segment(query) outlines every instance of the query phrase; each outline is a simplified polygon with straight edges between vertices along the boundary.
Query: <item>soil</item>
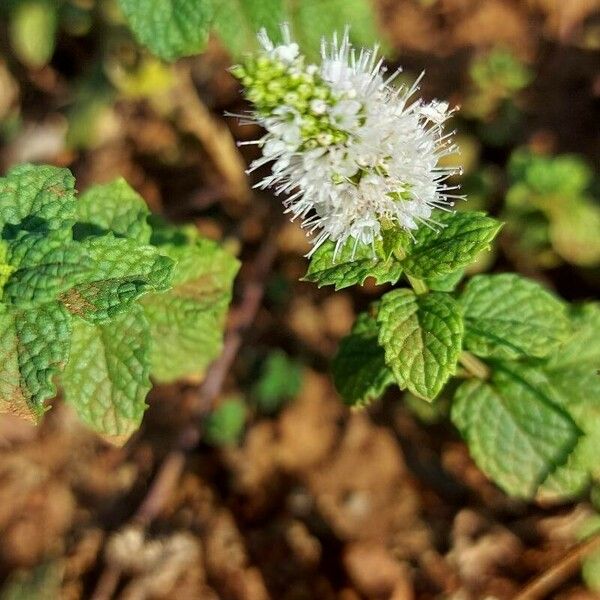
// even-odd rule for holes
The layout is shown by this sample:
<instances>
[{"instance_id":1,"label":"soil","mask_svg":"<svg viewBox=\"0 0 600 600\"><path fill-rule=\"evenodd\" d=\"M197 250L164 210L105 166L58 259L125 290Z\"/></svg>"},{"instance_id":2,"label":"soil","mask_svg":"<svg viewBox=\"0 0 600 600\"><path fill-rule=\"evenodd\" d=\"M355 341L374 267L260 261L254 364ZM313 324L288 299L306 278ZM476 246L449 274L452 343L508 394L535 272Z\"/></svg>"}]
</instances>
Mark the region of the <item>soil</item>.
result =
<instances>
[{"instance_id":1,"label":"soil","mask_svg":"<svg viewBox=\"0 0 600 600\"><path fill-rule=\"evenodd\" d=\"M0 580L5 581L23 571L41 573L54 597L69 600L91 598L101 573L110 565L122 572L115 599L335 600L390 599L399 600L513 598L527 581L556 563L576 541L577 530L593 510L585 503L543 507L510 499L489 482L470 460L465 445L449 424L422 422L404 406L396 390L365 412L350 412L341 404L328 374L328 361L356 315L381 290L370 287L336 293L297 281L304 274L306 241L295 225L285 224L278 239L278 256L267 286L266 299L225 382L222 397L249 392L255 358L279 347L305 364L300 393L274 417L251 416L239 446L214 449L201 441L187 457L181 478L167 496L164 508L146 530L132 525L131 518L145 496L158 468L183 426L199 386L193 381L154 388L142 429L122 449L112 446L82 428L69 408L58 399L39 429L14 417L0 415ZM508 46L530 63L537 76L527 96L527 119L521 134L522 142L542 143L558 152L578 151L597 163L600 151L597 123L600 116L599 40L600 2L592 0L378 0L380 22L399 59L412 73L427 67L425 95L460 99L465 89L467 60L475 53L498 44ZM81 188L122 175L144 195L153 209L176 221L194 221L205 234L241 246L241 259L249 265L279 206L273 198L230 193L197 135L144 101L119 100L99 146L76 153L56 143L65 124L60 110L71 91L70 82L82 67L87 48L62 38L52 65L36 73L17 68L15 79L26 129L1 150L3 168L19 160L43 160L71 167ZM236 139L250 139L258 132L220 115L244 109L237 86L225 70L230 59L214 40L205 54L188 62L196 89L217 124L226 123ZM546 275L547 281L568 298L580 299L597 295L598 289L585 278L559 269ZM551 597L567 600L592 600L576 571ZM503 165L507 150L486 148L484 158ZM61 574L55 582L40 567L49 564Z\"/></svg>"}]
</instances>

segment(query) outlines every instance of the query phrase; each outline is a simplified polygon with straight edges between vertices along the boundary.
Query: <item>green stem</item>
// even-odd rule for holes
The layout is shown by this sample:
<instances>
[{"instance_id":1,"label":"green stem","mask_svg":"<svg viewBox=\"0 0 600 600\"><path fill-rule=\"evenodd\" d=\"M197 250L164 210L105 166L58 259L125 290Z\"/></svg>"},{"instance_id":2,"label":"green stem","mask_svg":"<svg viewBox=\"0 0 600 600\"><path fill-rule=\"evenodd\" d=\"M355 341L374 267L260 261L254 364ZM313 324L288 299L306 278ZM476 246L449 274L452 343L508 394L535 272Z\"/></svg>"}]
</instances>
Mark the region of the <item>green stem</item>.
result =
<instances>
[{"instance_id":1,"label":"green stem","mask_svg":"<svg viewBox=\"0 0 600 600\"><path fill-rule=\"evenodd\" d=\"M460 364L473 376L479 379L485 380L489 379L491 372L488 366L468 351L462 351L459 360Z\"/></svg>"},{"instance_id":2,"label":"green stem","mask_svg":"<svg viewBox=\"0 0 600 600\"><path fill-rule=\"evenodd\" d=\"M427 284L421 279L408 275L407 274L407 278L413 288L414 292L418 295L425 294L429 291Z\"/></svg>"}]
</instances>

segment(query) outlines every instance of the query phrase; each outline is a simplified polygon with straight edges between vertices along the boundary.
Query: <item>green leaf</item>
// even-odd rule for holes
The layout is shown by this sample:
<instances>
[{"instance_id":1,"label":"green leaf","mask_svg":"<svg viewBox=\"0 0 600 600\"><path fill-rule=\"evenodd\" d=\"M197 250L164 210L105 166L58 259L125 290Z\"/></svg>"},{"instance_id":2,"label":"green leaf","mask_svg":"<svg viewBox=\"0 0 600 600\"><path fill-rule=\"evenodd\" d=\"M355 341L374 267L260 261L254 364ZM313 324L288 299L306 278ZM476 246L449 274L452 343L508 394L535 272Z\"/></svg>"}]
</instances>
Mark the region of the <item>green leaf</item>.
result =
<instances>
[{"instance_id":1,"label":"green leaf","mask_svg":"<svg viewBox=\"0 0 600 600\"><path fill-rule=\"evenodd\" d=\"M433 291L448 292L452 292L458 285L464 276L464 269L459 269L458 271L441 276L433 277L425 279L425 282L428 288Z\"/></svg>"},{"instance_id":2,"label":"green leaf","mask_svg":"<svg viewBox=\"0 0 600 600\"><path fill-rule=\"evenodd\" d=\"M110 183L93 186L80 196L77 206L78 222L74 227L75 239L82 239L91 235L102 235L108 232L114 233L116 237L123 237L132 239L141 244L149 244L152 230L147 220L150 213L144 199L132 189L124 179L120 178Z\"/></svg>"},{"instance_id":3,"label":"green leaf","mask_svg":"<svg viewBox=\"0 0 600 600\"><path fill-rule=\"evenodd\" d=\"M403 268L409 275L420 278L428 278L437 277L452 273L473 263L480 252L488 248L502 226L499 222L483 213L474 212L441 213L435 217L444 227L434 230L422 225L415 233L415 242L413 247L409 249L409 254L402 263Z\"/></svg>"},{"instance_id":4,"label":"green leaf","mask_svg":"<svg viewBox=\"0 0 600 600\"><path fill-rule=\"evenodd\" d=\"M322 37L330 38L333 32L342 34L345 27L349 26L351 39L354 44L359 47L363 46L371 47L381 41L378 33L373 6L369 0L304 0L291 3L289 14L294 36L303 49L310 58L318 57Z\"/></svg>"},{"instance_id":5,"label":"green leaf","mask_svg":"<svg viewBox=\"0 0 600 600\"><path fill-rule=\"evenodd\" d=\"M556 403L567 411L584 434L564 465L562 465L548 477L538 491L538 498L545 500L564 500L579 496L590 484L592 479L600 477L600 466L597 459L600 454L600 345L600 304L588 304L576 309L573 316L575 332L566 344L557 349L544 366L543 371L554 393L553 398Z\"/></svg>"},{"instance_id":6,"label":"green leaf","mask_svg":"<svg viewBox=\"0 0 600 600\"><path fill-rule=\"evenodd\" d=\"M140 245L130 239L124 238L116 238L112 233L96 238L88 238L81 243L87 252L93 265L84 283L80 283L61 295L61 300L71 313L91 322L100 322L111 318L127 310L135 300L148 292L169 290L173 268L173 261L166 256L161 255L155 247Z\"/></svg>"},{"instance_id":7,"label":"green leaf","mask_svg":"<svg viewBox=\"0 0 600 600\"><path fill-rule=\"evenodd\" d=\"M332 362L332 370L334 382L336 388L346 404L352 406L365 406L382 396L388 386L394 383L394 376L386 364L384 351L378 342L379 327L375 318L368 313L359 314L350 334L341 340L339 348Z\"/></svg>"},{"instance_id":8,"label":"green leaf","mask_svg":"<svg viewBox=\"0 0 600 600\"><path fill-rule=\"evenodd\" d=\"M253 387L252 394L256 402L257 407L261 413L269 415L274 414L282 407L285 402L297 395L302 383L302 366L297 361L290 359L286 353L280 350L275 350L269 354L262 366L259 378Z\"/></svg>"},{"instance_id":9,"label":"green leaf","mask_svg":"<svg viewBox=\"0 0 600 600\"><path fill-rule=\"evenodd\" d=\"M15 268L8 263L7 255L8 251L8 247L6 243L0 240L0 302L3 298L4 292L4 287L12 273L14 272Z\"/></svg>"},{"instance_id":10,"label":"green leaf","mask_svg":"<svg viewBox=\"0 0 600 600\"><path fill-rule=\"evenodd\" d=\"M315 252L311 258L308 270L303 280L316 283L320 287L327 285L334 285L336 291L356 284L362 285L368 277L374 278L376 284L391 283L397 282L402 272L402 267L393 257L385 261L377 248L377 254L371 246L363 244L355 245L354 239L349 239L335 255L335 242L329 241L322 244Z\"/></svg>"},{"instance_id":11,"label":"green leaf","mask_svg":"<svg viewBox=\"0 0 600 600\"><path fill-rule=\"evenodd\" d=\"M544 376L537 370L514 363L495 363L492 378L489 382L473 380L464 383L457 389L450 417L467 442L471 455L479 467L504 490L513 496L529 498L534 495L540 483L559 465L563 463L578 441L580 430L566 412L553 403L553 395Z\"/></svg>"},{"instance_id":12,"label":"green leaf","mask_svg":"<svg viewBox=\"0 0 600 600\"><path fill-rule=\"evenodd\" d=\"M207 443L216 446L232 445L237 443L243 431L246 419L246 407L243 401L237 398L231 398L222 402L207 418L204 425L204 438Z\"/></svg>"},{"instance_id":13,"label":"green leaf","mask_svg":"<svg viewBox=\"0 0 600 600\"><path fill-rule=\"evenodd\" d=\"M216 243L199 237L179 228L180 237L175 236L159 249L175 260L172 289L163 294L152 294L142 300L150 324L153 343L152 366L152 376L163 382L172 381L184 376L200 376L208 365L221 351L224 325L232 291L232 283L239 267L238 261Z\"/></svg>"},{"instance_id":14,"label":"green leaf","mask_svg":"<svg viewBox=\"0 0 600 600\"><path fill-rule=\"evenodd\" d=\"M463 308L465 321L465 347L480 356L513 359L524 356L541 357L548 355L570 335L571 328L565 303L538 284L515 274L476 275L468 283L460 299Z\"/></svg>"},{"instance_id":15,"label":"green leaf","mask_svg":"<svg viewBox=\"0 0 600 600\"><path fill-rule=\"evenodd\" d=\"M58 3L51 0L22 0L17 2L10 14L10 25L9 30L11 45L15 54L22 63L33 68L40 68L46 65L52 57L54 51L56 39L56 31L58 23Z\"/></svg>"},{"instance_id":16,"label":"green leaf","mask_svg":"<svg viewBox=\"0 0 600 600\"><path fill-rule=\"evenodd\" d=\"M119 4L126 18L138 41L159 57L169 61L173 61L181 57L199 53L205 46L208 36L208 32L213 11L213 3L209 0L119 0Z\"/></svg>"},{"instance_id":17,"label":"green leaf","mask_svg":"<svg viewBox=\"0 0 600 600\"><path fill-rule=\"evenodd\" d=\"M75 181L69 170L50 166L38 166L27 164L10 169L6 177L0 178L0 232L4 240L8 239L15 228L33 232L61 229L68 237L75 220L75 210L76 204L74 187Z\"/></svg>"},{"instance_id":18,"label":"green leaf","mask_svg":"<svg viewBox=\"0 0 600 600\"><path fill-rule=\"evenodd\" d=\"M283 0L220 0L215 9L213 25L221 38L234 57L238 57L243 53L256 47L257 39L257 32L264 27L271 38L277 40L280 36L280 25L286 21L283 4Z\"/></svg>"},{"instance_id":19,"label":"green leaf","mask_svg":"<svg viewBox=\"0 0 600 600\"><path fill-rule=\"evenodd\" d=\"M379 336L379 344L385 349L385 360L401 389L407 389L414 394L430 401L436 397L455 370L460 352L463 333L463 320L457 303L450 295L439 292L432 292L419 296L406 289L398 289L384 295L380 303L377 318L380 327Z\"/></svg>"},{"instance_id":20,"label":"green leaf","mask_svg":"<svg viewBox=\"0 0 600 600\"><path fill-rule=\"evenodd\" d=\"M71 330L70 316L57 302L37 307L33 310L9 309L0 312L0 412L7 412L37 421L44 413L44 401L55 396L56 390L52 379L64 366L68 358Z\"/></svg>"},{"instance_id":21,"label":"green leaf","mask_svg":"<svg viewBox=\"0 0 600 600\"><path fill-rule=\"evenodd\" d=\"M151 386L149 375L150 370L149 327L141 307L135 305L129 312L119 315L109 322L98 324L90 324L78 318L73 319L73 334L70 359L66 367L61 380L66 401L76 410L81 420L94 430L118 442L123 442L139 427L146 407L145 398Z\"/></svg>"},{"instance_id":22,"label":"green leaf","mask_svg":"<svg viewBox=\"0 0 600 600\"><path fill-rule=\"evenodd\" d=\"M59 295L84 280L89 272L94 266L83 248L71 241L65 239L64 233L58 229L45 233L21 231L8 245L8 261L13 271L4 288L5 301L24 307L52 301L58 299Z\"/></svg>"}]
</instances>

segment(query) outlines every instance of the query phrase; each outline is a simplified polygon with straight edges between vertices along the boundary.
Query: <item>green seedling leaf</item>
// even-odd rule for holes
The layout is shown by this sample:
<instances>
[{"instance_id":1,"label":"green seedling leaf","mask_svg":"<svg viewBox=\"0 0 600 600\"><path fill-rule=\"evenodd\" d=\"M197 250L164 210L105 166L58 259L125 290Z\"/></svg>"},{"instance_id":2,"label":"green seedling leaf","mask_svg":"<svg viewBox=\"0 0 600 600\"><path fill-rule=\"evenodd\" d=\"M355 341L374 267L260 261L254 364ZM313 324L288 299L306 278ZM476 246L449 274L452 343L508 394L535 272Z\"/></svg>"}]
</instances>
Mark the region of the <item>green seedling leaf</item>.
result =
<instances>
[{"instance_id":1,"label":"green seedling leaf","mask_svg":"<svg viewBox=\"0 0 600 600\"><path fill-rule=\"evenodd\" d=\"M133 306L129 312L117 316L107 323L91 324L77 318L73 319L73 334L70 359L61 378L66 402L73 406L81 420L95 431L118 443L123 442L139 427L146 407L145 398L151 386L149 375L150 369L150 336L148 324L141 307Z\"/></svg>"},{"instance_id":2,"label":"green seedling leaf","mask_svg":"<svg viewBox=\"0 0 600 600\"><path fill-rule=\"evenodd\" d=\"M71 332L71 318L59 303L38 306L34 309L14 309L5 307L0 312L0 412L6 412L37 421L44 413L44 401L53 397L57 392L52 378L64 368L68 358Z\"/></svg>"},{"instance_id":3,"label":"green seedling leaf","mask_svg":"<svg viewBox=\"0 0 600 600\"><path fill-rule=\"evenodd\" d=\"M502 226L499 222L483 213L479 212L458 212L456 213L443 213L435 217L443 227L434 230L424 226L420 227L415 234L416 239L413 247L409 249L409 255L402 262L402 266L407 273L412 276L425 279L438 277L453 273L465 267L474 262L480 252L488 248Z\"/></svg>"},{"instance_id":4,"label":"green seedling leaf","mask_svg":"<svg viewBox=\"0 0 600 600\"><path fill-rule=\"evenodd\" d=\"M460 299L465 319L465 347L479 356L514 359L524 356L543 357L551 353L559 344L567 339L571 332L571 327L565 303L538 284L515 274L501 274L499 275L479 275L472 278L467 285Z\"/></svg>"},{"instance_id":5,"label":"green seedling leaf","mask_svg":"<svg viewBox=\"0 0 600 600\"><path fill-rule=\"evenodd\" d=\"M209 0L119 0L119 4L126 18L138 41L159 57L169 61L201 52L206 44L210 24L213 14L213 2Z\"/></svg>"},{"instance_id":6,"label":"green seedling leaf","mask_svg":"<svg viewBox=\"0 0 600 600\"><path fill-rule=\"evenodd\" d=\"M152 376L162 382L172 381L180 377L201 376L208 365L221 351L226 314L231 300L232 283L239 267L238 260L214 242L203 239L188 230L172 228L174 232L168 242L158 248L175 261L172 288L166 293L149 295L142 300L150 325L153 342L152 365Z\"/></svg>"},{"instance_id":7,"label":"green seedling leaf","mask_svg":"<svg viewBox=\"0 0 600 600\"><path fill-rule=\"evenodd\" d=\"M58 19L58 3L51 0L21 0L15 4L10 15L9 31L11 44L15 54L22 63L33 68L41 68L49 62L54 52Z\"/></svg>"},{"instance_id":8,"label":"green seedling leaf","mask_svg":"<svg viewBox=\"0 0 600 600\"><path fill-rule=\"evenodd\" d=\"M406 289L400 289L387 293L381 300L377 317L379 328L379 344L385 349L385 362L392 371L399 386L426 400L431 400L436 397L455 370L460 352L463 333L463 322L459 306L450 295L438 291L419 296Z\"/></svg>"},{"instance_id":9,"label":"green seedling leaf","mask_svg":"<svg viewBox=\"0 0 600 600\"><path fill-rule=\"evenodd\" d=\"M379 327L375 318L368 313L360 313L349 335L342 339L337 353L332 362L332 371L335 386L345 403L350 406L362 407L381 397L389 385L394 384L394 375L386 364L384 351L378 342Z\"/></svg>"},{"instance_id":10,"label":"green seedling leaf","mask_svg":"<svg viewBox=\"0 0 600 600\"><path fill-rule=\"evenodd\" d=\"M478 466L508 494L523 498L532 498L538 487L558 465L563 464L577 443L581 432L569 415L553 403L553 394L545 378L536 370L514 363L494 363L494 371L490 382L475 380L464 382L456 392L451 413L452 420L466 441L472 456Z\"/></svg>"},{"instance_id":11,"label":"green seedling leaf","mask_svg":"<svg viewBox=\"0 0 600 600\"><path fill-rule=\"evenodd\" d=\"M238 442L242 434L246 420L246 407L243 401L237 398L231 398L222 402L207 418L205 422L204 433L204 440L209 444L216 446L234 445Z\"/></svg>"},{"instance_id":12,"label":"green seedling leaf","mask_svg":"<svg viewBox=\"0 0 600 600\"><path fill-rule=\"evenodd\" d=\"M335 255L335 242L327 241L320 246L311 258L308 270L303 280L315 283L320 287L327 285L334 285L336 291L357 284L362 286L367 278L372 277L376 284L391 283L397 282L402 272L402 268L399 262L392 257L387 259L383 258L381 249L362 244L355 245L351 238Z\"/></svg>"},{"instance_id":13,"label":"green seedling leaf","mask_svg":"<svg viewBox=\"0 0 600 600\"><path fill-rule=\"evenodd\" d=\"M559 466L544 482L538 491L538 498L545 500L567 500L578 496L588 487L593 479L600 479L600 465L598 459L600 452L600 340L598 334L600 327L600 304L587 304L573 310L574 333L571 338L551 355L542 369L554 394L553 398L556 403L567 411L584 434L564 465Z\"/></svg>"},{"instance_id":14,"label":"green seedling leaf","mask_svg":"<svg viewBox=\"0 0 600 600\"><path fill-rule=\"evenodd\" d=\"M220 0L215 8L213 25L222 40L234 57L239 57L245 52L251 50L256 47L257 39L257 32L264 27L271 38L277 41L280 37L280 27L286 20L284 9L283 0Z\"/></svg>"},{"instance_id":15,"label":"green seedling leaf","mask_svg":"<svg viewBox=\"0 0 600 600\"><path fill-rule=\"evenodd\" d=\"M69 170L50 166L37 166L26 164L11 169L6 177L0 178L0 234L3 240L7 240L16 235L16 231L21 230L32 232L39 231L60 230L64 232L66 237L70 238L72 227L75 221L76 204L74 187L75 181Z\"/></svg>"},{"instance_id":16,"label":"green seedling leaf","mask_svg":"<svg viewBox=\"0 0 600 600\"><path fill-rule=\"evenodd\" d=\"M150 242L152 230L148 222L150 213L146 204L142 197L133 190L124 179L120 178L108 184L93 186L80 196L77 206L78 222L75 227L75 239L83 239L90 236L97 236L112 232L117 237L122 237L131 239L145 245Z\"/></svg>"},{"instance_id":17,"label":"green seedling leaf","mask_svg":"<svg viewBox=\"0 0 600 600\"><path fill-rule=\"evenodd\" d=\"M81 244L87 252L93 267L88 273L85 282L77 285L61 295L60 299L71 313L91 322L99 322L107 320L129 309L135 300L148 292L169 290L173 268L173 260L163 255L153 246L142 246L128 238L117 238L111 233L100 237L87 238Z\"/></svg>"},{"instance_id":18,"label":"green seedling leaf","mask_svg":"<svg viewBox=\"0 0 600 600\"><path fill-rule=\"evenodd\" d=\"M297 361L290 359L286 353L278 349L269 354L262 366L259 378L253 388L253 396L261 413L269 415L275 414L287 400L297 395L302 383L302 367Z\"/></svg>"}]
</instances>

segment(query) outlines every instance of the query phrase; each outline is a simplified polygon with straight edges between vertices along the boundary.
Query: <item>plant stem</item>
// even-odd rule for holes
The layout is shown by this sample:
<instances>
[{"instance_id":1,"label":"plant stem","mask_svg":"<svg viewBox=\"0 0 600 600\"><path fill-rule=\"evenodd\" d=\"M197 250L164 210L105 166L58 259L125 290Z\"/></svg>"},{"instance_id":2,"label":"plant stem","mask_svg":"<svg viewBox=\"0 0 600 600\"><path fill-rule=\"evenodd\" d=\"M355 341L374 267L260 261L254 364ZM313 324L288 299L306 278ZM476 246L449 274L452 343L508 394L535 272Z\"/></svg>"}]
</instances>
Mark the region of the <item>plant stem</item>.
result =
<instances>
[{"instance_id":1,"label":"plant stem","mask_svg":"<svg viewBox=\"0 0 600 600\"><path fill-rule=\"evenodd\" d=\"M427 284L421 279L408 275L407 274L407 278L411 285L414 291L417 295L426 294L429 290Z\"/></svg>"},{"instance_id":2,"label":"plant stem","mask_svg":"<svg viewBox=\"0 0 600 600\"><path fill-rule=\"evenodd\" d=\"M565 581L570 578L579 567L583 559L588 556L593 552L600 550L600 534L596 534L573 548L561 559L555 564L528 584L513 600L540 600L548 596L551 592L557 588Z\"/></svg>"},{"instance_id":3,"label":"plant stem","mask_svg":"<svg viewBox=\"0 0 600 600\"><path fill-rule=\"evenodd\" d=\"M490 377L490 370L488 366L468 351L462 351L459 360L460 364L473 376L479 379L486 380Z\"/></svg>"}]
</instances>

